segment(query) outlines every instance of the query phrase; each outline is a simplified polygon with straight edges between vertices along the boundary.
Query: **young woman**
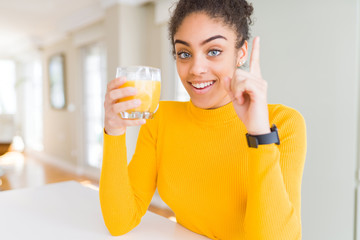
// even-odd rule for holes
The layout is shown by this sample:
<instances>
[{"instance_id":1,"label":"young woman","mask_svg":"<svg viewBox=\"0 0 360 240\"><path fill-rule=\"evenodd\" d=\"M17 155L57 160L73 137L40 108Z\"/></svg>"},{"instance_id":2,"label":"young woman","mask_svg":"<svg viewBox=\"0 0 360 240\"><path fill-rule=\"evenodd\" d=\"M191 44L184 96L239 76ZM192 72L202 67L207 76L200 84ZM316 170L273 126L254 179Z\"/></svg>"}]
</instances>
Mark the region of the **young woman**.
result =
<instances>
[{"instance_id":1,"label":"young woman","mask_svg":"<svg viewBox=\"0 0 360 240\"><path fill-rule=\"evenodd\" d=\"M254 40L250 60L250 72L240 68L248 58L249 23L253 8L244 0L180 0L171 19L169 29L178 71L181 81L191 98L191 102L161 102L154 119L147 121L145 125L143 120L122 120L117 113L138 106L139 102L135 100L116 104L116 100L135 94L132 88L119 88L126 80L121 78L115 79L108 84L105 105L106 112L104 142L104 155L100 186L100 199L104 220L111 234L120 235L128 232L138 224L146 211L156 188L162 198L175 213L177 222L190 230L213 239L301 239L301 183L306 151L306 132L304 119L297 111L284 105L267 103L267 82L262 78L260 66L260 41L257 36ZM126 126L142 125L132 162L127 166L125 139Z\"/></svg>"}]
</instances>

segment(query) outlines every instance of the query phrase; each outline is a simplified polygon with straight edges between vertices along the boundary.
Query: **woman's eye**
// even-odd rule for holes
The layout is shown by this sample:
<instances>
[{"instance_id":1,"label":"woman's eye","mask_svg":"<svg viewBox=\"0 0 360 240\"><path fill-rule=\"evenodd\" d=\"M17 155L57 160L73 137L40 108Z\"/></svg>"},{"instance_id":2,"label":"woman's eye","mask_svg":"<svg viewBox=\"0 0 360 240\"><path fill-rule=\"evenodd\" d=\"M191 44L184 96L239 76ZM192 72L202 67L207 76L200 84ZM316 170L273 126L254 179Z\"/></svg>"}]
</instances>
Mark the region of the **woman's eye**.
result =
<instances>
[{"instance_id":1,"label":"woman's eye","mask_svg":"<svg viewBox=\"0 0 360 240\"><path fill-rule=\"evenodd\" d=\"M191 55L189 53L185 52L180 52L179 51L178 56L180 59L185 59L190 57Z\"/></svg>"},{"instance_id":2,"label":"woman's eye","mask_svg":"<svg viewBox=\"0 0 360 240\"><path fill-rule=\"evenodd\" d=\"M222 51L220 50L210 50L208 53L209 56L216 56L220 55Z\"/></svg>"}]
</instances>

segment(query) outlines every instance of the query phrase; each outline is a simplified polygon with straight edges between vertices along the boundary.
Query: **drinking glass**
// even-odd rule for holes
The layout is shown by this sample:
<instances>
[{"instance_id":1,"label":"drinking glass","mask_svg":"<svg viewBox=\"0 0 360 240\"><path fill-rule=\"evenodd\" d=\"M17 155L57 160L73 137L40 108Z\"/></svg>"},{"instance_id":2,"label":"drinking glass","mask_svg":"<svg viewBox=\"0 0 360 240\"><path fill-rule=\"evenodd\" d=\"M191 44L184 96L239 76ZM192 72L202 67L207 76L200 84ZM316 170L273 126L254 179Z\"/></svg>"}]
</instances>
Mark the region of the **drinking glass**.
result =
<instances>
[{"instance_id":1,"label":"drinking glass","mask_svg":"<svg viewBox=\"0 0 360 240\"><path fill-rule=\"evenodd\" d=\"M160 69L146 66L131 66L129 67L118 67L116 75L117 78L122 77L126 77L126 82L119 88L130 87L135 87L137 90L137 94L133 96L123 98L118 100L118 102L126 101L134 99L140 99L142 104L138 107L120 113L120 116L124 119L152 119L158 107L160 98L161 86L161 73Z\"/></svg>"}]
</instances>

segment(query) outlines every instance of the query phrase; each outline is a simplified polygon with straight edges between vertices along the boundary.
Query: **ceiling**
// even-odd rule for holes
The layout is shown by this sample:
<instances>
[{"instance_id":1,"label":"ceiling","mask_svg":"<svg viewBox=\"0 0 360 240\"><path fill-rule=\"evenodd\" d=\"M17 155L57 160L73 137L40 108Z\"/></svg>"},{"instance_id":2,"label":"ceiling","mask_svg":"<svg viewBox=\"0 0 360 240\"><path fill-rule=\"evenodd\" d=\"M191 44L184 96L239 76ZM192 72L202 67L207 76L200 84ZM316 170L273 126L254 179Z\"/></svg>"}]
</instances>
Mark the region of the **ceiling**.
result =
<instances>
[{"instance_id":1,"label":"ceiling","mask_svg":"<svg viewBox=\"0 0 360 240\"><path fill-rule=\"evenodd\" d=\"M110 6L117 3L135 4L141 4L149 1L145 0L68 0L0 0L0 58L10 58L26 50L45 45L55 41L70 31L95 21L103 17L105 9Z\"/></svg>"}]
</instances>

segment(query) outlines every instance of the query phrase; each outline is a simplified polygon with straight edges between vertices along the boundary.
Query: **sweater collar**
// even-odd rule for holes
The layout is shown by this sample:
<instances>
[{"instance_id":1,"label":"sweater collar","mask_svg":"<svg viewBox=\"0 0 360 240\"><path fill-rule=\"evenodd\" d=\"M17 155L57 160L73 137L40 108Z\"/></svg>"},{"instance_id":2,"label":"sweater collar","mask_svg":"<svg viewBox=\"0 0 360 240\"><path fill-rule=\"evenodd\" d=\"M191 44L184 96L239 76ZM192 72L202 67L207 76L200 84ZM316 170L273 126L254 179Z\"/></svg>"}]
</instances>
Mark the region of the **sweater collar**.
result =
<instances>
[{"instance_id":1,"label":"sweater collar","mask_svg":"<svg viewBox=\"0 0 360 240\"><path fill-rule=\"evenodd\" d=\"M188 108L190 115L196 119L196 120L201 122L205 124L214 125L223 124L231 122L235 120L239 120L239 119L231 102L221 107L214 109L204 109L197 107L193 104L191 100L188 103Z\"/></svg>"}]
</instances>

